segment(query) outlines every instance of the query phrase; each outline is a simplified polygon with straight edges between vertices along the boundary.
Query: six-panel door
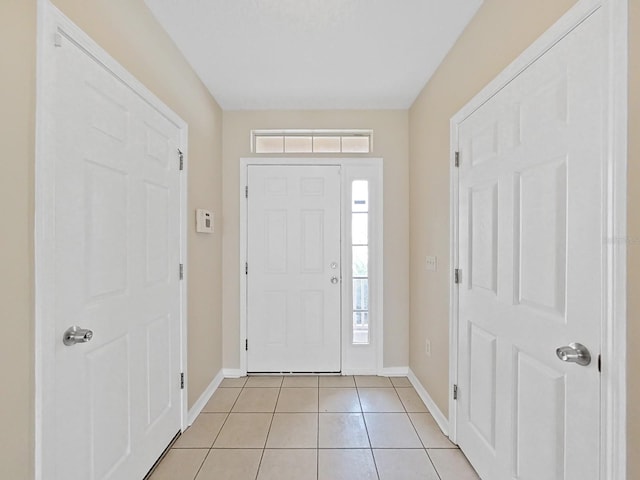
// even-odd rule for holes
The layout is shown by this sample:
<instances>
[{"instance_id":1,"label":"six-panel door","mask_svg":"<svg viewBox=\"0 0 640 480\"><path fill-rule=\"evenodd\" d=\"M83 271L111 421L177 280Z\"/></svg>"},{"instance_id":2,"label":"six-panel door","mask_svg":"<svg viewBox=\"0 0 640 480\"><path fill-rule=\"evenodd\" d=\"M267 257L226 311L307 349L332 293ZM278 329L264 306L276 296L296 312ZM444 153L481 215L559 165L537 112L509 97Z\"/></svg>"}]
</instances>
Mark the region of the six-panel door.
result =
<instances>
[{"instance_id":1,"label":"six-panel door","mask_svg":"<svg viewBox=\"0 0 640 480\"><path fill-rule=\"evenodd\" d=\"M341 308L340 241L341 232L340 203L340 166L259 166L248 166L248 312L247 336L248 342L248 372L339 372L341 368L340 357Z\"/></svg>"},{"instance_id":2,"label":"six-panel door","mask_svg":"<svg viewBox=\"0 0 640 480\"><path fill-rule=\"evenodd\" d=\"M142 478L180 428L180 293L178 272L180 245L179 205L178 128L74 42L65 38L56 50L54 98L48 126L55 151L55 207L55 337L46 340L55 344L55 402L45 407L55 410L56 423L53 432L46 431L46 455L56 466L47 463L46 477L67 480L112 480ZM63 332L73 324L94 331L90 342L69 346L62 344Z\"/></svg>"},{"instance_id":3,"label":"six-panel door","mask_svg":"<svg viewBox=\"0 0 640 480\"><path fill-rule=\"evenodd\" d=\"M597 11L459 125L459 260L463 278L459 290L458 442L480 474L486 480L517 479L543 479L547 480L599 478L600 378L596 359L600 351L600 326L603 313L604 229L605 99L605 47L602 12ZM562 362L556 355L556 348L578 341L589 348L595 360L588 366Z\"/></svg>"}]
</instances>

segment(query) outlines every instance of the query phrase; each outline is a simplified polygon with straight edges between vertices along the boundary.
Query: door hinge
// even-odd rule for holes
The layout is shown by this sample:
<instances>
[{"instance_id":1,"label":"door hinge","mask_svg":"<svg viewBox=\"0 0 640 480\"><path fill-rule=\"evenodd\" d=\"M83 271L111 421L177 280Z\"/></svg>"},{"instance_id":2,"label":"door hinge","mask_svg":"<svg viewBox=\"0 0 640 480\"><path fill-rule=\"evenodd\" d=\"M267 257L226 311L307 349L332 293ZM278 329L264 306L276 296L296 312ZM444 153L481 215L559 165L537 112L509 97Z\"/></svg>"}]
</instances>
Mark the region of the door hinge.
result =
<instances>
[{"instance_id":1,"label":"door hinge","mask_svg":"<svg viewBox=\"0 0 640 480\"><path fill-rule=\"evenodd\" d=\"M183 280L184 276L184 265L181 263L179 266L179 279L182 280Z\"/></svg>"},{"instance_id":2,"label":"door hinge","mask_svg":"<svg viewBox=\"0 0 640 480\"><path fill-rule=\"evenodd\" d=\"M62 43L63 39L62 34L58 33L55 33L54 38L54 46L57 47L62 47Z\"/></svg>"},{"instance_id":3,"label":"door hinge","mask_svg":"<svg viewBox=\"0 0 640 480\"><path fill-rule=\"evenodd\" d=\"M456 151L455 154L454 163L455 167L459 167L460 161L460 156L458 151Z\"/></svg>"},{"instance_id":4,"label":"door hinge","mask_svg":"<svg viewBox=\"0 0 640 480\"><path fill-rule=\"evenodd\" d=\"M248 339L245 339L245 351L248 351Z\"/></svg>"},{"instance_id":5,"label":"door hinge","mask_svg":"<svg viewBox=\"0 0 640 480\"><path fill-rule=\"evenodd\" d=\"M453 400L457 400L458 396L458 388L457 384L454 384L453 387Z\"/></svg>"},{"instance_id":6,"label":"door hinge","mask_svg":"<svg viewBox=\"0 0 640 480\"><path fill-rule=\"evenodd\" d=\"M179 149L178 148L179 160L179 169L181 172L184 168L184 157L183 152Z\"/></svg>"},{"instance_id":7,"label":"door hinge","mask_svg":"<svg viewBox=\"0 0 640 480\"><path fill-rule=\"evenodd\" d=\"M248 275L248 262L245 262L245 275Z\"/></svg>"},{"instance_id":8,"label":"door hinge","mask_svg":"<svg viewBox=\"0 0 640 480\"><path fill-rule=\"evenodd\" d=\"M454 283L456 284L460 284L462 281L462 271L459 269L454 269Z\"/></svg>"},{"instance_id":9,"label":"door hinge","mask_svg":"<svg viewBox=\"0 0 640 480\"><path fill-rule=\"evenodd\" d=\"M598 368L598 372L601 372L602 365L601 362L601 356L599 353L598 358L598 363L597 361Z\"/></svg>"},{"instance_id":10,"label":"door hinge","mask_svg":"<svg viewBox=\"0 0 640 480\"><path fill-rule=\"evenodd\" d=\"M245 186L245 198L248 198L248 186Z\"/></svg>"},{"instance_id":11,"label":"door hinge","mask_svg":"<svg viewBox=\"0 0 640 480\"><path fill-rule=\"evenodd\" d=\"M180 389L184 389L184 374L183 371L180 375Z\"/></svg>"}]
</instances>

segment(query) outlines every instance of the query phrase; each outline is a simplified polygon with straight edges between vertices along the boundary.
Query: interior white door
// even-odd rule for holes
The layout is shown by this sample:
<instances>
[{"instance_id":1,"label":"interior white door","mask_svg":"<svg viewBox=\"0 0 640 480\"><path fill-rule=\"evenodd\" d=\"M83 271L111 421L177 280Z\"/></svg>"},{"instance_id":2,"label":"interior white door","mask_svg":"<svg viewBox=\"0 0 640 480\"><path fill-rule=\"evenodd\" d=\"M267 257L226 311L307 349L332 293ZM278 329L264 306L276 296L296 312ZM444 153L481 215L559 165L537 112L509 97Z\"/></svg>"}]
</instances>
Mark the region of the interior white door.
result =
<instances>
[{"instance_id":1,"label":"interior white door","mask_svg":"<svg viewBox=\"0 0 640 480\"><path fill-rule=\"evenodd\" d=\"M248 349L247 366L249 372L339 372L341 367L341 316L340 241L341 229L340 204L341 182L339 166L296 166L250 165L248 169L248 230L247 337Z\"/></svg>"},{"instance_id":2,"label":"interior white door","mask_svg":"<svg viewBox=\"0 0 640 480\"><path fill-rule=\"evenodd\" d=\"M463 272L459 292L459 349L457 441L484 480L521 479L525 480L594 479L599 477L600 406L600 379L598 361L603 310L603 279L605 262L604 181L606 117L604 14L595 12L459 125L459 265ZM560 361L555 349L577 341L589 349L593 358L588 366Z\"/></svg>"},{"instance_id":3,"label":"interior white door","mask_svg":"<svg viewBox=\"0 0 640 480\"><path fill-rule=\"evenodd\" d=\"M180 198L178 154L179 129L73 41L63 37L55 51L55 76L51 90L51 111L47 112L47 136L55 171L55 237L55 267L51 287L55 293L55 338L46 339L55 344L53 403L45 406L55 412L55 426L44 434L45 478L65 480L141 479L181 427L180 360ZM91 341L68 346L63 343L63 332L74 325L94 332Z\"/></svg>"}]
</instances>

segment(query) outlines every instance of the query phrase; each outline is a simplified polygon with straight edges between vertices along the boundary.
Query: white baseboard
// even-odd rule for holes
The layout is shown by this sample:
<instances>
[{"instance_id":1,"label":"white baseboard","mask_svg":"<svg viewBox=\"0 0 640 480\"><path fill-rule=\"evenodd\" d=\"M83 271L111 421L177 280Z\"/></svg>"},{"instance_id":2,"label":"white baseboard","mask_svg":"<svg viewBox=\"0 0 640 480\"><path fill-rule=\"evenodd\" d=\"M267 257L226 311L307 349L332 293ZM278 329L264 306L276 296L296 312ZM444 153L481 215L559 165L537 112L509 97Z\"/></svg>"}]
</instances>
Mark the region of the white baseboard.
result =
<instances>
[{"instance_id":1,"label":"white baseboard","mask_svg":"<svg viewBox=\"0 0 640 480\"><path fill-rule=\"evenodd\" d=\"M381 370L371 369L347 369L343 370L342 375L367 375L392 377L407 376L408 374L408 367L391 367L387 368L382 368Z\"/></svg>"},{"instance_id":2,"label":"white baseboard","mask_svg":"<svg viewBox=\"0 0 640 480\"><path fill-rule=\"evenodd\" d=\"M223 380L225 376L221 369L209 385L188 412L187 417L187 426L189 426L193 423L212 396L215 391Z\"/></svg>"},{"instance_id":3,"label":"white baseboard","mask_svg":"<svg viewBox=\"0 0 640 480\"><path fill-rule=\"evenodd\" d=\"M427 408L442 431L445 436L449 437L449 423L446 417L437 406L427 391L417 378L412 370L408 368L408 378L414 387L416 391L425 404Z\"/></svg>"},{"instance_id":4,"label":"white baseboard","mask_svg":"<svg viewBox=\"0 0 640 480\"><path fill-rule=\"evenodd\" d=\"M224 378L237 378L241 377L246 376L246 372L244 372L240 369L228 369L226 368L222 370Z\"/></svg>"},{"instance_id":5,"label":"white baseboard","mask_svg":"<svg viewBox=\"0 0 640 480\"><path fill-rule=\"evenodd\" d=\"M340 373L343 375L350 375L365 376L376 375L379 373L374 369L345 369Z\"/></svg>"},{"instance_id":6,"label":"white baseboard","mask_svg":"<svg viewBox=\"0 0 640 480\"><path fill-rule=\"evenodd\" d=\"M396 377L407 376L410 369L406 366L403 367L393 367L383 368L380 374L380 375L390 377Z\"/></svg>"}]
</instances>

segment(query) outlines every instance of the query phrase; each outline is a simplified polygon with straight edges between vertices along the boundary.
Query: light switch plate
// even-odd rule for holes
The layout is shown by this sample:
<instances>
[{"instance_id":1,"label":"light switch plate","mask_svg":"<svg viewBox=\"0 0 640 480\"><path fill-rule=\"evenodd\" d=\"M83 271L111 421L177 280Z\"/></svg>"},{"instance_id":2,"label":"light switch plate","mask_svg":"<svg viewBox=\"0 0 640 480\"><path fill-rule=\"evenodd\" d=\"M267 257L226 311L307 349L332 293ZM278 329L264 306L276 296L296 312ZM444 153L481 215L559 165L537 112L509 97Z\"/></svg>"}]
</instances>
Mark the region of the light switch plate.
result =
<instances>
[{"instance_id":1,"label":"light switch plate","mask_svg":"<svg viewBox=\"0 0 640 480\"><path fill-rule=\"evenodd\" d=\"M426 270L429 271L437 271L437 257L435 256L427 256L426 259Z\"/></svg>"}]
</instances>

